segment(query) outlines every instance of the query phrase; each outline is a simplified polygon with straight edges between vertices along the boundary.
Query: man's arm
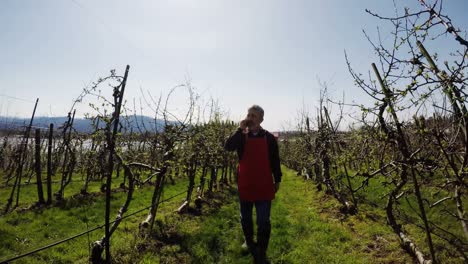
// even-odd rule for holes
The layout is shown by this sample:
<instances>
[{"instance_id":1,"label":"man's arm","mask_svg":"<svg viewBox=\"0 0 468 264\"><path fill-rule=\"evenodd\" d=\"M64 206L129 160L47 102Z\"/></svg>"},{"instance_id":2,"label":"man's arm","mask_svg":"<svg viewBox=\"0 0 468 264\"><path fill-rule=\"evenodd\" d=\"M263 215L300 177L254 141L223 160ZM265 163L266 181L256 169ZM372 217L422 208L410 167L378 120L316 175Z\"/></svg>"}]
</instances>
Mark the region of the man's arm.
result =
<instances>
[{"instance_id":1,"label":"man's arm","mask_svg":"<svg viewBox=\"0 0 468 264\"><path fill-rule=\"evenodd\" d=\"M225 150L229 151L233 151L237 150L241 147L242 143L242 136L243 134L241 128L237 129L235 133L228 138L224 146Z\"/></svg>"},{"instance_id":2,"label":"man's arm","mask_svg":"<svg viewBox=\"0 0 468 264\"><path fill-rule=\"evenodd\" d=\"M269 152L271 167L274 178L274 180L278 187L276 188L279 188L279 184L281 181L282 175L280 163L279 150L278 144L276 138L271 134L269 134L270 141L269 144Z\"/></svg>"}]
</instances>

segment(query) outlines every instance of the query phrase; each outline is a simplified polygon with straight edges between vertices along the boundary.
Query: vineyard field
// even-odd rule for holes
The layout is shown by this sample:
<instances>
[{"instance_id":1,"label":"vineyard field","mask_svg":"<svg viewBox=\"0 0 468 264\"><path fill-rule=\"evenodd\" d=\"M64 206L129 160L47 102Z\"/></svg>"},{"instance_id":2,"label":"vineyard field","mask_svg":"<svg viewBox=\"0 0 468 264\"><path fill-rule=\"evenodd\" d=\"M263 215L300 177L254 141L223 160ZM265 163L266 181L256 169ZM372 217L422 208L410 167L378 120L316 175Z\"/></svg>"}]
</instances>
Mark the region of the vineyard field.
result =
<instances>
[{"instance_id":1,"label":"vineyard field","mask_svg":"<svg viewBox=\"0 0 468 264\"><path fill-rule=\"evenodd\" d=\"M385 216L367 209L365 214L346 217L338 211L337 202L330 197L316 191L311 182L306 182L293 171L284 167L284 181L272 207L272 237L269 249L269 255L273 263L411 263L411 258L399 247L398 239L385 224L380 222ZM231 186L214 193L208 204L203 204L200 214L179 214L175 212L183 197L177 197L162 204L156 221L154 239L145 239L138 235L138 224L143 214L138 214L124 220L111 241L114 251L113 258L116 263L251 263L250 257L241 251L242 235L239 223L237 195ZM103 194L94 192L86 198L75 196L66 198L64 205L47 208L18 210L0 219L1 251L3 258L26 252L74 235L102 224L104 201ZM89 256L89 242L96 240L102 235L102 228L90 234L15 261L11 263L87 263ZM132 202L132 211L145 206L151 198L151 188L144 187L138 190ZM187 183L182 180L177 180L175 185L167 185L163 200L184 191ZM116 189L112 196L112 211L115 212L124 199L124 193Z\"/></svg>"}]
</instances>

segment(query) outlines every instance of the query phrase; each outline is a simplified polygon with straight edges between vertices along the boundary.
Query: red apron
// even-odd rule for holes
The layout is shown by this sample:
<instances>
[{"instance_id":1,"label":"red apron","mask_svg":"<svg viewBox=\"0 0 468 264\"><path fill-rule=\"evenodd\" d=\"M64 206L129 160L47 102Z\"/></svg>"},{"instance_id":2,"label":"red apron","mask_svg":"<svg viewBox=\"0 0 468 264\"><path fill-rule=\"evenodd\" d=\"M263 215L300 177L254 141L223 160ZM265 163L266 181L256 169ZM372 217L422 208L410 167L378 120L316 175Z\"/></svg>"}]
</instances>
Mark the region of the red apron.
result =
<instances>
[{"instance_id":1,"label":"red apron","mask_svg":"<svg viewBox=\"0 0 468 264\"><path fill-rule=\"evenodd\" d=\"M268 152L268 146L266 137L256 138L249 138L246 134L246 139L242 158L239 162L238 173L239 171L238 184L238 188L240 200L245 201L273 200L275 196L274 186L273 181Z\"/></svg>"}]
</instances>

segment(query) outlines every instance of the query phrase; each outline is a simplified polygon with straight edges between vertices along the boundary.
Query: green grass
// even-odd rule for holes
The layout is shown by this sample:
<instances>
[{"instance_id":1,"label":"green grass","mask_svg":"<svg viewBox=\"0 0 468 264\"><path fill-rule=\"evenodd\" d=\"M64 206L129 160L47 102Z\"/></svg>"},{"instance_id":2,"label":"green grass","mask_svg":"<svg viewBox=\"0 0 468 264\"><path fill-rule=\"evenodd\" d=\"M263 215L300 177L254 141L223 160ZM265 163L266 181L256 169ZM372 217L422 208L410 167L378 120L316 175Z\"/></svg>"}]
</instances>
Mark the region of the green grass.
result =
<instances>
[{"instance_id":1,"label":"green grass","mask_svg":"<svg viewBox=\"0 0 468 264\"><path fill-rule=\"evenodd\" d=\"M421 193L424 200L425 211L429 221L446 230L453 234L457 234L462 241L464 239L462 226L449 212L456 213L456 206L454 200L448 200L436 207L430 208L429 204L437 201L445 197L454 195L452 193L440 188L445 180L445 175L436 174L430 179L431 185L425 182L419 175L418 180ZM407 185L401 190L408 193L394 205L395 213L398 223L402 225L404 231L418 246L421 251L429 258L430 254L425 231L421 227L424 225L422 220L418 215L420 211L414 191L414 185L410 176ZM360 199L363 203L358 206L361 212L383 211L386 205L387 199L387 195L390 191L392 186L385 187L383 183L390 181L382 176L376 176L370 180L368 186L359 193ZM445 263L463 263L462 259L452 256L456 249L446 241L433 234L432 238L437 258ZM363 178L358 177L352 180L354 189L362 183L358 180ZM468 210L468 200L462 196L464 208L464 212ZM382 219L381 223L385 223L385 219ZM351 175L355 172L349 172ZM382 214L383 218L386 215ZM434 230L440 232L439 230Z\"/></svg>"},{"instance_id":2,"label":"green grass","mask_svg":"<svg viewBox=\"0 0 468 264\"><path fill-rule=\"evenodd\" d=\"M104 223L105 205L105 194L97 192L85 197L71 196L72 192L78 193L81 186L80 181L75 181L70 184L64 204L27 210L18 209L0 218L0 256L3 256L0 260L20 254L63 239L100 225ZM32 256L15 261L15 263L87 263L89 255L89 243L100 239L104 233L103 228L91 233L60 245L40 252ZM148 211L146 210L141 213L122 222L113 237L111 244L114 250L118 251L129 247L128 242L132 240L138 229L138 224L144 220ZM151 202L153 187L148 186L135 191L128 213L147 207ZM111 219L112 221L126 198L126 192L113 192L111 206ZM169 197L184 190L187 186L182 182L178 185L173 186L168 184L165 188L164 197ZM170 213L183 197L183 195L159 208L161 215ZM100 183L92 183L89 190L99 190ZM33 186L28 186L32 194L36 194ZM28 188L24 188L24 195L28 195ZM120 180L114 180L115 186L119 184Z\"/></svg>"},{"instance_id":3,"label":"green grass","mask_svg":"<svg viewBox=\"0 0 468 264\"><path fill-rule=\"evenodd\" d=\"M36 177L34 174L31 179L31 184L27 183L29 177L23 176L22 179L22 184L20 188L20 191L18 207L27 207L38 201L37 187L36 183ZM83 186L84 182L80 175L75 173L71 182L65 187L64 194L64 199L77 194ZM12 186L3 186L0 189L0 207L2 210L5 206L8 198L10 197ZM55 200L54 194L60 190L60 182L62 175L59 173L52 176L52 196ZM101 181L90 181L87 191L91 193L100 191ZM42 175L44 199L47 200L47 195L46 174ZM114 178L112 184L112 188L117 188L123 180L123 175L118 178ZM15 193L12 206L14 206L16 202L16 193ZM9 183L11 185L15 182L13 178Z\"/></svg>"},{"instance_id":4,"label":"green grass","mask_svg":"<svg viewBox=\"0 0 468 264\"><path fill-rule=\"evenodd\" d=\"M339 213L339 207L333 198L317 192L312 182L305 182L292 171L284 168L283 182L272 207L272 233L268 254L273 263L411 263L412 259L399 246L398 239L385 224L385 218L380 209L372 207L353 216L345 217ZM174 212L184 199L184 194L161 205L153 233L147 238L138 236L138 225L146 216L147 211L123 221L113 236L111 242L111 250L115 263L252 263L251 257L243 252L240 247L243 241L239 220L238 200L234 188L226 188L222 191L216 192L203 207L201 214L178 214ZM69 196L64 206L21 211L17 210L0 218L0 260L52 243L103 223L104 215L104 195L90 195L85 200ZM90 234L43 251L31 256L12 262L15 263L87 263L89 255L89 243L102 237L104 230L100 229ZM152 193L152 187L145 187L136 191L129 209L129 213L149 205ZM178 181L176 185L167 185L164 197L168 198L186 189L186 181ZM115 192L112 197L113 218L125 198L125 192Z\"/></svg>"},{"instance_id":5,"label":"green grass","mask_svg":"<svg viewBox=\"0 0 468 264\"><path fill-rule=\"evenodd\" d=\"M334 199L321 193L317 193L312 182L305 183L291 171L286 170L285 179L277 199L273 207L273 215L272 219L274 227L279 234L279 239L275 241L275 236L272 240L272 249L270 254L273 258L277 258L279 263L404 263L409 260L401 257L405 253L399 248L397 240L388 228L380 223L364 218L359 215L346 218L338 212L339 205ZM282 250L273 250L276 248L281 249L283 245L289 245ZM381 238L379 242L376 238Z\"/></svg>"}]
</instances>

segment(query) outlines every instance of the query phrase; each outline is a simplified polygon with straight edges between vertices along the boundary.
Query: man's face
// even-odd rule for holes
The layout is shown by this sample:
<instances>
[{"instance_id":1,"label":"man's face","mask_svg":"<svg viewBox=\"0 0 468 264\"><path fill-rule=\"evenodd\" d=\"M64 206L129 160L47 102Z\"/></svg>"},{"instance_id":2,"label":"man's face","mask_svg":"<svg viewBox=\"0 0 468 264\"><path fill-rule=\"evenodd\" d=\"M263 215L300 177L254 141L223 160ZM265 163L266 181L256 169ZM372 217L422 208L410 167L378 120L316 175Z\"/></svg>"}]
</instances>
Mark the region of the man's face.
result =
<instances>
[{"instance_id":1,"label":"man's face","mask_svg":"<svg viewBox=\"0 0 468 264\"><path fill-rule=\"evenodd\" d=\"M262 122L263 120L263 119L258 111L251 109L248 112L246 120L247 120L252 124L249 124L249 128L258 128Z\"/></svg>"}]
</instances>

